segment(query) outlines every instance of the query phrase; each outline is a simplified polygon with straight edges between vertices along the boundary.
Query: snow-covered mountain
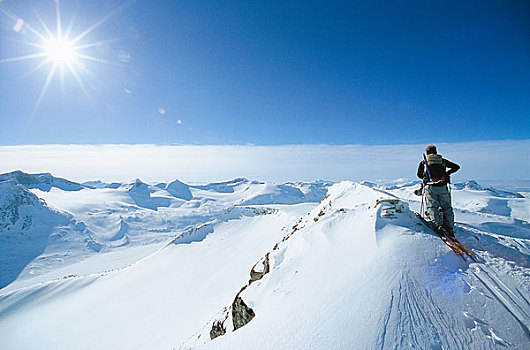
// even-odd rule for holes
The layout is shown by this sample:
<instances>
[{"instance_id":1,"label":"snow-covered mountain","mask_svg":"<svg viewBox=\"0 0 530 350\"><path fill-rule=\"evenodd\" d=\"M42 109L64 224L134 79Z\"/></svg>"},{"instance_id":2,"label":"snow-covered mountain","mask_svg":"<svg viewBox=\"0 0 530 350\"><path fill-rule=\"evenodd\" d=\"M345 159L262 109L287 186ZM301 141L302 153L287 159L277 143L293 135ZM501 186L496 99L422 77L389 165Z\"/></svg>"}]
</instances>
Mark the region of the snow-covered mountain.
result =
<instances>
[{"instance_id":1,"label":"snow-covered mountain","mask_svg":"<svg viewBox=\"0 0 530 350\"><path fill-rule=\"evenodd\" d=\"M57 188L66 191L76 191L80 190L85 186L62 178L53 177L50 173L32 174L25 173L21 171L14 171L9 173L0 174L0 182L10 180L23 186L28 189L34 189L36 188L47 192L51 190L51 188Z\"/></svg>"},{"instance_id":2,"label":"snow-covered mountain","mask_svg":"<svg viewBox=\"0 0 530 350\"><path fill-rule=\"evenodd\" d=\"M68 226L72 222L69 215L52 210L40 199L26 188L13 180L0 181L0 288L12 283L28 264L42 256L47 246L55 244L62 236L63 228Z\"/></svg>"},{"instance_id":3,"label":"snow-covered mountain","mask_svg":"<svg viewBox=\"0 0 530 350\"><path fill-rule=\"evenodd\" d=\"M97 181L79 184L80 188L59 186L39 187L36 180L22 182L16 178L36 178L40 175L8 173L0 184L0 247L2 266L15 265L0 287L0 348L79 349L248 349L410 349L526 349L530 341L530 203L528 192L513 193L471 182L453 185L453 201L457 223L456 236L476 255L478 263L455 255L435 234L417 220L413 212L420 210L421 198L412 194L418 182L370 183L324 182L273 184L242 179L202 185L189 185L176 180L168 183L148 184L138 180L128 183L107 184Z\"/></svg>"},{"instance_id":4,"label":"snow-covered mountain","mask_svg":"<svg viewBox=\"0 0 530 350\"><path fill-rule=\"evenodd\" d=\"M7 250L0 259L10 260L1 265L4 272L0 277L0 288L7 286L17 276L17 281L10 288L17 287L62 276L69 265L103 253L118 251L122 256L117 263L112 256L109 268L121 268L139 259L136 252L147 246L149 251L158 249L157 244L161 244L200 225L216 219L232 209L236 205L290 204L320 201L331 183L321 181L310 183L268 184L244 179L201 185L191 186L176 180L167 183L147 184L138 179L128 183L106 183L95 181L80 184L46 174L30 174L17 171L0 175L1 204L0 225L0 251ZM26 255L16 263L9 257L13 256ZM99 272L97 267L83 272ZM31 235L25 231L32 227ZM131 246L130 250L118 249Z\"/></svg>"}]
</instances>

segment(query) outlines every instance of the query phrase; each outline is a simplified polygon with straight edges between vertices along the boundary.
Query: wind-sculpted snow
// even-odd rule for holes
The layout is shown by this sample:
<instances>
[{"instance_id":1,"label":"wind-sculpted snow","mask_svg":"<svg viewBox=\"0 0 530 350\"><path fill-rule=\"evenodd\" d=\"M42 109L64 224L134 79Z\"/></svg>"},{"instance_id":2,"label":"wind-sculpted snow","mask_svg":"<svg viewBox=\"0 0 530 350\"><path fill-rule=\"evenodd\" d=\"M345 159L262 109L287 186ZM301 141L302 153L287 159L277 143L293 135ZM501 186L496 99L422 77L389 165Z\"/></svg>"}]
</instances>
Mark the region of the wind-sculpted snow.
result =
<instances>
[{"instance_id":1,"label":"wind-sculpted snow","mask_svg":"<svg viewBox=\"0 0 530 350\"><path fill-rule=\"evenodd\" d=\"M60 269L90 258L97 254L106 254L129 246L138 247L162 244L173 237L182 235L192 228L208 223L229 212L234 205L289 204L320 200L328 184L322 182L279 185L241 179L226 182L192 187L177 180L151 185L138 179L129 183L104 183L100 181L90 181L81 185L46 174L28 174L17 171L0 176L9 180L12 186L8 188L4 186L5 195L12 195L18 190L20 203L39 208L46 201L43 211L57 214L54 219L44 220L44 216L22 215L17 206L4 203L0 215L0 228L6 229L16 221L24 227L31 225L31 220L39 223L39 240L34 239L24 243L16 243L19 248L13 250L5 242L0 249L9 250L9 266L16 265L16 273L3 274L1 287L5 286L18 276L15 285L25 285L36 277L39 281L48 278L45 271L49 269L54 279ZM25 255L15 265L13 256ZM127 265L131 261L122 261L119 265ZM194 235L192 240L197 240L199 236ZM90 271L100 270L95 268Z\"/></svg>"},{"instance_id":2,"label":"wind-sculpted snow","mask_svg":"<svg viewBox=\"0 0 530 350\"><path fill-rule=\"evenodd\" d=\"M234 180L226 182L212 183L207 185L195 186L190 186L191 191L198 197L203 196L210 196L214 193L225 194L233 198L235 203L243 205L293 204L311 202L319 202L324 196L331 183L323 181L318 181L307 183L301 182L295 183L275 184L256 181L250 181L246 179L239 178Z\"/></svg>"},{"instance_id":3,"label":"wind-sculpted snow","mask_svg":"<svg viewBox=\"0 0 530 350\"><path fill-rule=\"evenodd\" d=\"M485 188L481 186L475 181L469 181L467 182L454 184L453 186L455 190L460 190L467 189L465 190L485 191L493 196L503 198L524 198L524 196L518 193L501 190L494 188L489 187Z\"/></svg>"},{"instance_id":4,"label":"wind-sculpted snow","mask_svg":"<svg viewBox=\"0 0 530 350\"><path fill-rule=\"evenodd\" d=\"M0 292L0 349L250 349L526 349L530 339L530 239L526 193L511 195L477 185L453 188L457 236L478 258L478 263L456 256L432 231L418 221L413 213L420 210L421 198L412 194L419 182L367 183L331 183L323 182L274 184L240 179L203 185L187 185L177 180L153 185L139 181L110 185L94 181L77 191L28 188L13 180L0 194L2 208L12 208L8 203L19 202L18 211L3 211L2 225L9 230L0 232L0 253L9 252L5 261L18 262L18 254L4 238L16 231L30 237L22 228L27 214L32 213L32 230L39 217L39 234L24 242L26 250L37 249L21 266L22 270Z\"/></svg>"},{"instance_id":5,"label":"wind-sculpted snow","mask_svg":"<svg viewBox=\"0 0 530 350\"><path fill-rule=\"evenodd\" d=\"M213 191L221 193L234 193L238 187L247 185L251 182L249 180L242 178L238 178L233 180L224 182L211 183L206 185L199 185L193 186L194 188L207 191ZM252 182L252 184L259 184L259 182L255 181L257 182Z\"/></svg>"},{"instance_id":6,"label":"wind-sculpted snow","mask_svg":"<svg viewBox=\"0 0 530 350\"><path fill-rule=\"evenodd\" d=\"M173 180L175 181L168 183L170 184L160 184L161 186L160 188L164 189L169 193L176 198L178 198L189 201L193 198L193 194L191 193L190 188L189 186L177 180Z\"/></svg>"},{"instance_id":7,"label":"wind-sculpted snow","mask_svg":"<svg viewBox=\"0 0 530 350\"><path fill-rule=\"evenodd\" d=\"M415 216L406 203L388 193L359 184L341 183L332 187L324 200L306 216L297 221L290 232L259 260L250 271L250 280L238 290L232 303L226 306L203 328L177 348L182 349L208 348L217 349L249 348L258 344L262 349L353 348L487 349L495 349L499 347L524 348L530 340L528 329L530 318L528 272L512 275L485 266L486 262L477 263L465 262L448 249L435 234L417 223ZM469 247L475 247L467 240Z\"/></svg>"},{"instance_id":8,"label":"wind-sculpted snow","mask_svg":"<svg viewBox=\"0 0 530 350\"><path fill-rule=\"evenodd\" d=\"M281 209L270 209L262 207L237 207L224 212L217 220L208 225L209 234L201 240L185 244L176 237L175 244L166 244L153 254L123 269L101 273L85 275L75 274L65 278L0 293L0 343L3 348L59 348L63 347L81 349L106 348L135 348L142 342L146 348L171 348L175 339L183 339L201 324L218 305L246 278L247 266L254 261L283 235L282 227L314 205L303 204ZM25 325L34 330L33 337L20 338ZM64 344L64 338L44 336L44 334L57 334L57 329L70 340ZM34 319L45 319L36 329L30 325ZM152 338L155 332L163 336ZM38 318L35 305L39 305Z\"/></svg>"},{"instance_id":9,"label":"wind-sculpted snow","mask_svg":"<svg viewBox=\"0 0 530 350\"><path fill-rule=\"evenodd\" d=\"M144 208L154 210L156 210L160 207L169 207L171 203L171 199L166 197L156 197L151 195L155 192L150 186L138 179L133 183L128 186L128 193L134 201L137 206Z\"/></svg>"},{"instance_id":10,"label":"wind-sculpted snow","mask_svg":"<svg viewBox=\"0 0 530 350\"><path fill-rule=\"evenodd\" d=\"M87 188L96 189L109 188L116 189L123 185L123 184L118 182L106 183L99 180L96 180L92 181L86 181L81 184Z\"/></svg>"},{"instance_id":11,"label":"wind-sculpted snow","mask_svg":"<svg viewBox=\"0 0 530 350\"><path fill-rule=\"evenodd\" d=\"M222 222L227 222L233 220L239 220L245 217L253 217L259 215L270 215L278 212L278 210L264 207L254 207L236 206L228 209L213 220L195 227L190 228L181 233L171 240L170 244L186 244L203 241L208 235L214 232L214 226Z\"/></svg>"}]
</instances>

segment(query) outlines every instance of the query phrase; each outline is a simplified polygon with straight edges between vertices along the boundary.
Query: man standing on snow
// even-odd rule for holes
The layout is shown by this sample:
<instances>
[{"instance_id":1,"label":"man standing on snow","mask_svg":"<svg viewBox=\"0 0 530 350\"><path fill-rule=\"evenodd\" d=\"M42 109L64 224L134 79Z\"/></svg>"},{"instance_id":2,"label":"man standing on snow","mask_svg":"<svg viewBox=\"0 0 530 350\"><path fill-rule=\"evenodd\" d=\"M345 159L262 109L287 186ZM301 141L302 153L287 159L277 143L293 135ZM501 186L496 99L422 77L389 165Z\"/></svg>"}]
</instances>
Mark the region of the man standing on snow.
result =
<instances>
[{"instance_id":1,"label":"man standing on snow","mask_svg":"<svg viewBox=\"0 0 530 350\"><path fill-rule=\"evenodd\" d=\"M447 231L449 235L454 236L453 228L454 224L454 215L451 203L451 196L448 188L450 181L450 175L460 169L460 166L448 160L437 154L437 150L434 145L430 145L425 148L427 154L426 158L427 162L427 167L423 159L418 166L417 176L423 180L426 203L426 208L428 219L433 222L435 228L439 229L442 227Z\"/></svg>"}]
</instances>

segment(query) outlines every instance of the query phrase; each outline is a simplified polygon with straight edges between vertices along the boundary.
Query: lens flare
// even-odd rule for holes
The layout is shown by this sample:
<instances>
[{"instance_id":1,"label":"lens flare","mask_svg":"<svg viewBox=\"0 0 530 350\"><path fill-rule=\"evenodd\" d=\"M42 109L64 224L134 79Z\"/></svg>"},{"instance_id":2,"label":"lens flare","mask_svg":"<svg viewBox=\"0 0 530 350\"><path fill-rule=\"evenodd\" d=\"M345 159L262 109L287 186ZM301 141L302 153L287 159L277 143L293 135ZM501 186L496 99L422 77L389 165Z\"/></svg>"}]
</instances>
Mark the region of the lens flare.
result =
<instances>
[{"instance_id":1,"label":"lens flare","mask_svg":"<svg viewBox=\"0 0 530 350\"><path fill-rule=\"evenodd\" d=\"M37 60L41 61L27 74L31 74L45 67L49 67L48 73L41 90L34 109L34 113L38 108L48 88L58 73L62 84L64 84L64 71L69 72L89 100L88 94L82 75L94 77L87 65L88 61L107 64L113 64L110 61L91 55L89 50L105 45L114 40L87 42L88 36L109 18L126 7L128 3L123 5L108 13L103 17L75 36L70 37L74 24L72 19L64 32L63 28L59 0L55 0L55 32L51 31L52 26L48 25L37 15L39 21L42 28L39 30L19 16L9 12L4 9L0 9L2 13L16 22L13 31L19 34L23 29L34 38L22 42L34 48L36 52L22 56L0 59L0 63L6 63L27 60Z\"/></svg>"}]
</instances>

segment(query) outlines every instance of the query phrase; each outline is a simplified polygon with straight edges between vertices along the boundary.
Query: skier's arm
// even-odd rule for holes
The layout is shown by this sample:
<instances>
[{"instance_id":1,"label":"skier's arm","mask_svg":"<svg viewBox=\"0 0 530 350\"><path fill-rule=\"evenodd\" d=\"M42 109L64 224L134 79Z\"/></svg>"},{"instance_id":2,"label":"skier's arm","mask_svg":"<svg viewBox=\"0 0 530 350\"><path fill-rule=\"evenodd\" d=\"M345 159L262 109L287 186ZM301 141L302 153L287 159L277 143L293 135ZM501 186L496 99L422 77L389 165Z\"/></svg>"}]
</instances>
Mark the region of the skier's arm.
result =
<instances>
[{"instance_id":1,"label":"skier's arm","mask_svg":"<svg viewBox=\"0 0 530 350\"><path fill-rule=\"evenodd\" d=\"M446 159L443 161L445 162L445 166L450 169L445 173L448 175L454 173L460 169L460 166L457 164L450 161Z\"/></svg>"},{"instance_id":2,"label":"skier's arm","mask_svg":"<svg viewBox=\"0 0 530 350\"><path fill-rule=\"evenodd\" d=\"M424 161L421 161L419 164L417 172L417 176L421 179L423 179L424 175Z\"/></svg>"}]
</instances>

